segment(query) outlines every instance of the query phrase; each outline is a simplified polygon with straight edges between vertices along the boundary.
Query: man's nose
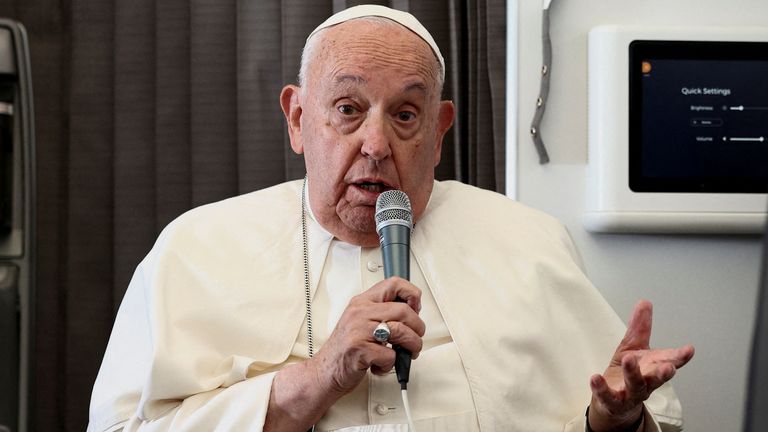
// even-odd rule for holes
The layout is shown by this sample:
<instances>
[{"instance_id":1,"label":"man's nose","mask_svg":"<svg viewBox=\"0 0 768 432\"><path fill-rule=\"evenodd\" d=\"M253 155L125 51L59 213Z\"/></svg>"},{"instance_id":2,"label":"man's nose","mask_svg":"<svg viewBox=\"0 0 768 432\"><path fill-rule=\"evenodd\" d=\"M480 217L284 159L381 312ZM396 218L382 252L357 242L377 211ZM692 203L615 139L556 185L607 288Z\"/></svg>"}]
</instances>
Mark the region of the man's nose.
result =
<instances>
[{"instance_id":1,"label":"man's nose","mask_svg":"<svg viewBox=\"0 0 768 432\"><path fill-rule=\"evenodd\" d=\"M391 155L391 142L389 132L387 128L386 120L378 116L369 116L365 121L363 128L362 142L361 151L363 155L372 160L376 161L380 161L385 159Z\"/></svg>"}]
</instances>

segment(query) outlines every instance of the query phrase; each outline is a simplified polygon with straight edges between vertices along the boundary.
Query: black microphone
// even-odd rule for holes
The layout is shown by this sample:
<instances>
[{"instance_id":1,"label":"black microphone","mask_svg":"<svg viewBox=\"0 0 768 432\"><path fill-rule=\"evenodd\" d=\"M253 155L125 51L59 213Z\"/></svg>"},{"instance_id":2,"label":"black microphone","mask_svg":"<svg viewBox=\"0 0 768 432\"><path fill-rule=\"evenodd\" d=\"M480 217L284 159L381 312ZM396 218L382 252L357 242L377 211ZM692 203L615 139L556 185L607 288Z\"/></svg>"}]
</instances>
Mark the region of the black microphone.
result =
<instances>
[{"instance_id":1,"label":"black microphone","mask_svg":"<svg viewBox=\"0 0 768 432\"><path fill-rule=\"evenodd\" d=\"M385 278L397 276L406 280L410 279L410 239L412 227L412 212L409 198L404 192L397 190L390 190L381 193L377 199L375 216L376 226L380 239ZM398 345L393 345L396 355L395 366L397 378L402 390L406 389L409 378L411 359L411 352ZM397 297L397 301L405 301Z\"/></svg>"}]
</instances>

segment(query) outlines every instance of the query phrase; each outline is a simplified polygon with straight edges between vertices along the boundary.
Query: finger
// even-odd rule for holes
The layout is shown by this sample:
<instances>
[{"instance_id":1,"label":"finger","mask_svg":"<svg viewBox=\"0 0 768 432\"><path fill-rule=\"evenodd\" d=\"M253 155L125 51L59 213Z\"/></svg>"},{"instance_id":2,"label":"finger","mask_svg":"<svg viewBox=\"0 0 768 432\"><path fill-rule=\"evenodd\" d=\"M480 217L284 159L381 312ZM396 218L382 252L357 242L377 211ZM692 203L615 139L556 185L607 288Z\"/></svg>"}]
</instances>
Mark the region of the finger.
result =
<instances>
[{"instance_id":1,"label":"finger","mask_svg":"<svg viewBox=\"0 0 768 432\"><path fill-rule=\"evenodd\" d=\"M400 322L388 322L390 329L390 337L388 342L394 345L399 345L411 352L413 359L417 359L423 346L423 340L413 329Z\"/></svg>"},{"instance_id":2,"label":"finger","mask_svg":"<svg viewBox=\"0 0 768 432\"><path fill-rule=\"evenodd\" d=\"M659 386L664 383L672 379L676 373L676 368L671 364L662 364L658 369L657 374L657 378L660 382Z\"/></svg>"},{"instance_id":3,"label":"finger","mask_svg":"<svg viewBox=\"0 0 768 432\"><path fill-rule=\"evenodd\" d=\"M665 383L673 378L676 373L676 368L670 363L659 364L651 373L644 375L646 384L647 393L650 394Z\"/></svg>"},{"instance_id":4,"label":"finger","mask_svg":"<svg viewBox=\"0 0 768 432\"><path fill-rule=\"evenodd\" d=\"M370 369L373 374L379 376L384 376L390 373L394 365L394 361L391 366L384 367L380 367L376 365L372 365Z\"/></svg>"},{"instance_id":5,"label":"finger","mask_svg":"<svg viewBox=\"0 0 768 432\"><path fill-rule=\"evenodd\" d=\"M694 356L695 350L694 346L689 344L682 347L678 349L678 356L676 364L675 362L675 367L678 368L682 367L688 363Z\"/></svg>"},{"instance_id":6,"label":"finger","mask_svg":"<svg viewBox=\"0 0 768 432\"><path fill-rule=\"evenodd\" d=\"M641 369L650 368L659 363L669 363L678 368L685 366L693 357L695 351L693 345L687 345L679 348L663 349L656 349L645 352L641 358Z\"/></svg>"},{"instance_id":7,"label":"finger","mask_svg":"<svg viewBox=\"0 0 768 432\"><path fill-rule=\"evenodd\" d=\"M645 400L648 393L646 381L640 369L637 358L634 355L630 354L623 357L622 362L622 369L625 385L629 398L643 400Z\"/></svg>"},{"instance_id":8,"label":"finger","mask_svg":"<svg viewBox=\"0 0 768 432\"><path fill-rule=\"evenodd\" d=\"M640 362L641 373L645 378L648 393L652 392L659 387L674 377L678 368L683 367L692 358L694 351L692 345L688 345L677 349L657 350L644 354Z\"/></svg>"},{"instance_id":9,"label":"finger","mask_svg":"<svg viewBox=\"0 0 768 432\"><path fill-rule=\"evenodd\" d=\"M629 350L648 349L649 347L652 325L653 306L648 300L641 300L635 305L623 339L617 349L617 353Z\"/></svg>"},{"instance_id":10,"label":"finger","mask_svg":"<svg viewBox=\"0 0 768 432\"><path fill-rule=\"evenodd\" d=\"M601 404L613 407L618 399L618 394L609 387L604 377L599 374L595 374L590 379L590 387L594 396Z\"/></svg>"},{"instance_id":11,"label":"finger","mask_svg":"<svg viewBox=\"0 0 768 432\"><path fill-rule=\"evenodd\" d=\"M377 375L383 375L389 372L394 367L395 361L395 353L393 349L377 343L371 347L364 356L367 363L370 367L371 372Z\"/></svg>"},{"instance_id":12,"label":"finger","mask_svg":"<svg viewBox=\"0 0 768 432\"><path fill-rule=\"evenodd\" d=\"M404 324L410 328L421 337L425 334L426 326L424 322L415 311L405 304L390 302L392 303L377 304L375 312L372 312L374 320L378 322L399 322Z\"/></svg>"},{"instance_id":13,"label":"finger","mask_svg":"<svg viewBox=\"0 0 768 432\"><path fill-rule=\"evenodd\" d=\"M393 302L397 299L401 300L410 306L414 311L419 312L421 309L421 290L407 280L397 277L391 277L378 283L360 295L361 298L380 303L387 302Z\"/></svg>"}]
</instances>

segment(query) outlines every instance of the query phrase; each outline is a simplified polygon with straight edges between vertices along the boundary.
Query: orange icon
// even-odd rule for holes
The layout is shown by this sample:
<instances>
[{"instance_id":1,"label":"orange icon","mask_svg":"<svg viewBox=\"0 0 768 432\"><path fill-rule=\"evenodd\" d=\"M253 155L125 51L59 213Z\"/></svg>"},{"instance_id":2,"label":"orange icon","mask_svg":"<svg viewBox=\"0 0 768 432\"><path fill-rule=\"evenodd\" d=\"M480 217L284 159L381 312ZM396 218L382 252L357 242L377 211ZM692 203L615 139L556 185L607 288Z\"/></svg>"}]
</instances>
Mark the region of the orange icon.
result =
<instances>
[{"instance_id":1,"label":"orange icon","mask_svg":"<svg viewBox=\"0 0 768 432\"><path fill-rule=\"evenodd\" d=\"M643 74L649 74L651 71L651 63L648 61L643 61L642 64L641 69Z\"/></svg>"}]
</instances>

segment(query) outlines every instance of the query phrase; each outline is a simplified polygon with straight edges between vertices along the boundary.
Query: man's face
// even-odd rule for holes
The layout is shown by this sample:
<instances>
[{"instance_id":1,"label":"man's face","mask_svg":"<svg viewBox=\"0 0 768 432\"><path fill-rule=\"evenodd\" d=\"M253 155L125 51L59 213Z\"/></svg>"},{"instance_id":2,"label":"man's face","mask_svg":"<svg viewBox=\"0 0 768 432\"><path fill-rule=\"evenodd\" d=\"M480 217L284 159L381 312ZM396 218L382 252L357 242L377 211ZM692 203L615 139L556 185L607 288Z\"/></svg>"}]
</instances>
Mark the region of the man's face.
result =
<instances>
[{"instance_id":1,"label":"man's face","mask_svg":"<svg viewBox=\"0 0 768 432\"><path fill-rule=\"evenodd\" d=\"M309 181L310 202L314 215L327 230L343 241L365 246L378 245L374 216L376 199L381 192L391 189L400 189L409 196L416 221L421 216L427 204L433 185L435 165L439 162L442 138L452 123L454 112L451 102L441 102L437 83L437 61L428 44L404 27L394 27L364 20L353 20L330 28L315 37L320 37L303 88L288 85L281 96L281 102L288 121L292 148L298 153L304 153Z\"/></svg>"}]
</instances>

